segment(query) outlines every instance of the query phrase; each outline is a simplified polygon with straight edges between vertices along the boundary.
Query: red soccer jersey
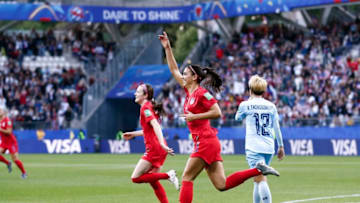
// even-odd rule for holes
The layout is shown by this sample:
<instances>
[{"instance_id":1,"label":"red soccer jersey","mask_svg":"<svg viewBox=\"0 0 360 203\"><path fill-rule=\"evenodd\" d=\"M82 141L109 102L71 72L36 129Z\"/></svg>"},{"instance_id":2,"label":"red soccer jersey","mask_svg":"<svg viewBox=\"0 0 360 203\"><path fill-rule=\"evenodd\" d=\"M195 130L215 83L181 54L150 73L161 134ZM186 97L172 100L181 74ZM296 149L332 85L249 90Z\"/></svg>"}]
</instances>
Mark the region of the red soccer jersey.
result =
<instances>
[{"instance_id":1,"label":"red soccer jersey","mask_svg":"<svg viewBox=\"0 0 360 203\"><path fill-rule=\"evenodd\" d=\"M1 141L2 145L12 145L17 143L16 139L13 133L9 134L5 134L1 132L0 133L1 137ZM7 116L0 121L0 125L1 129L5 129L12 128L12 122Z\"/></svg>"},{"instance_id":2,"label":"red soccer jersey","mask_svg":"<svg viewBox=\"0 0 360 203\"><path fill-rule=\"evenodd\" d=\"M146 149L146 153L154 153L158 154L165 153L167 152L161 147L158 139L150 122L153 119L159 119L159 116L154 112L152 102L148 101L141 107L140 112L140 123L142 127L144 136L144 140Z\"/></svg>"},{"instance_id":3,"label":"red soccer jersey","mask_svg":"<svg viewBox=\"0 0 360 203\"><path fill-rule=\"evenodd\" d=\"M188 91L185 87L184 89L186 93L186 97L184 105L184 113L190 112L194 114L204 113L210 110L210 109L217 101L206 89L202 87L198 87L190 96ZM217 131L217 130L211 127L209 119L203 119L199 120L194 120L190 122L186 122L192 135L194 140L199 138L203 138L216 137Z\"/></svg>"}]
</instances>

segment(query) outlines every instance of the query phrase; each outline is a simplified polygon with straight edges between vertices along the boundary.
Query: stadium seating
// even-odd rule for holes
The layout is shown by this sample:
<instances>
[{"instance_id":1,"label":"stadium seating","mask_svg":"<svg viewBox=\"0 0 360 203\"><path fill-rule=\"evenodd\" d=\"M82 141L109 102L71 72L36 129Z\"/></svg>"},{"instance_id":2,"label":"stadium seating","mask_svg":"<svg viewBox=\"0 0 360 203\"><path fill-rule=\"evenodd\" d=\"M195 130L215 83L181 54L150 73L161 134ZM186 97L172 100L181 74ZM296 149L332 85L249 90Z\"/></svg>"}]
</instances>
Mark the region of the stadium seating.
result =
<instances>
[{"instance_id":1,"label":"stadium seating","mask_svg":"<svg viewBox=\"0 0 360 203\"><path fill-rule=\"evenodd\" d=\"M19 32L11 34L0 34L1 43L0 48L3 54L0 58L0 72L2 91L0 92L2 101L9 110L9 116L14 122L16 129L42 128L49 129L69 128L73 119L80 116L82 109L83 96L88 88L87 76L83 63L72 56L71 47L73 43L77 38L81 49L84 43L87 43L88 38L82 38L78 30L72 30L73 34L78 37L71 39L55 37L53 30L50 30L41 34L33 30L30 32ZM100 39L92 41L96 44L102 43ZM107 48L102 53L103 56L107 57ZM92 60L96 60L95 56Z\"/></svg>"}]
</instances>

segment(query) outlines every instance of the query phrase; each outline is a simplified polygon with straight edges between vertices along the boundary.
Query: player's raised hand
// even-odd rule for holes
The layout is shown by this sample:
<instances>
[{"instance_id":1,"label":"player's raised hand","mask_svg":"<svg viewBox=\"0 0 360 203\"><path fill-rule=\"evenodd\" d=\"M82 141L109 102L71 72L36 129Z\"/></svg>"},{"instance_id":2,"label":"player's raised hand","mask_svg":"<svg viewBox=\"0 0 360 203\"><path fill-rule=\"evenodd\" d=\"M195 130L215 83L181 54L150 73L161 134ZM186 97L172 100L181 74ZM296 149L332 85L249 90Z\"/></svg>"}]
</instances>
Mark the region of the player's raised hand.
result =
<instances>
[{"instance_id":1,"label":"player's raised hand","mask_svg":"<svg viewBox=\"0 0 360 203\"><path fill-rule=\"evenodd\" d=\"M123 137L125 140L129 140L133 138L134 136L135 138L135 134L131 132L125 132L127 133L123 133Z\"/></svg>"},{"instance_id":2,"label":"player's raised hand","mask_svg":"<svg viewBox=\"0 0 360 203\"><path fill-rule=\"evenodd\" d=\"M163 35L158 35L158 37L164 49L169 48L170 48L170 42L168 38L167 34L164 30Z\"/></svg>"}]
</instances>

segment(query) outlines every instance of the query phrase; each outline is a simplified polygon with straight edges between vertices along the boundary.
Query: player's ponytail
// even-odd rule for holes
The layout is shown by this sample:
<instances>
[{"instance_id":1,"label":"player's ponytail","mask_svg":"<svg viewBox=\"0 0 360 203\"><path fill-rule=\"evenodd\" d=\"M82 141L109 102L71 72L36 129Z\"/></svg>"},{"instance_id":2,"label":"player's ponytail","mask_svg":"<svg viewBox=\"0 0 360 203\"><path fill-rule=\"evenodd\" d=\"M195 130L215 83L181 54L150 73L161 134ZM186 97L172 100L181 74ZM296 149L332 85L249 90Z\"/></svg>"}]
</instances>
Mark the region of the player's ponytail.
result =
<instances>
[{"instance_id":1,"label":"player's ponytail","mask_svg":"<svg viewBox=\"0 0 360 203\"><path fill-rule=\"evenodd\" d=\"M213 89L213 91L218 92L220 92L222 84L222 80L220 76L215 72L211 69L206 67L207 68L203 68L203 72L205 73L206 77L205 76L206 80L203 83L203 84L205 87L209 87Z\"/></svg>"},{"instance_id":2,"label":"player's ponytail","mask_svg":"<svg viewBox=\"0 0 360 203\"><path fill-rule=\"evenodd\" d=\"M154 98L154 91L151 85L147 84L145 84L146 88L147 98L148 101L151 101L152 104L155 112L156 114L161 115L165 114L165 112L163 108L163 104L161 102L157 103Z\"/></svg>"},{"instance_id":3,"label":"player's ponytail","mask_svg":"<svg viewBox=\"0 0 360 203\"><path fill-rule=\"evenodd\" d=\"M207 67L205 67L203 68L197 65L189 65L188 67L192 72L198 76L197 82L200 84L201 82L203 86L208 89L210 88L211 89L215 92L219 92L221 89L222 84L222 80L220 76L213 70Z\"/></svg>"}]
</instances>

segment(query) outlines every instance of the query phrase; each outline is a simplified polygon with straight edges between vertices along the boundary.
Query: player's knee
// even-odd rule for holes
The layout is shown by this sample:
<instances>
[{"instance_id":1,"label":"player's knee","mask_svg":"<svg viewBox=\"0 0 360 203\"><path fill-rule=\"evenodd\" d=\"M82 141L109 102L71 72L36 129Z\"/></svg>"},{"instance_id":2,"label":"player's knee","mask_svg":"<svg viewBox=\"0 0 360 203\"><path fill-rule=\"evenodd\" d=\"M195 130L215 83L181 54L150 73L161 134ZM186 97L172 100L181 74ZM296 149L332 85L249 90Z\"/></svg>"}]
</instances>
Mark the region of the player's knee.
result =
<instances>
[{"instance_id":1,"label":"player's knee","mask_svg":"<svg viewBox=\"0 0 360 203\"><path fill-rule=\"evenodd\" d=\"M226 191L227 190L225 184L216 184L218 185L214 185L217 190L221 192Z\"/></svg>"},{"instance_id":2,"label":"player's knee","mask_svg":"<svg viewBox=\"0 0 360 203\"><path fill-rule=\"evenodd\" d=\"M11 159L15 162L15 161L19 160L17 156L15 155L11 155Z\"/></svg>"},{"instance_id":3,"label":"player's knee","mask_svg":"<svg viewBox=\"0 0 360 203\"><path fill-rule=\"evenodd\" d=\"M226 190L225 186L224 188L215 188L219 191L222 192L226 191Z\"/></svg>"}]
</instances>

